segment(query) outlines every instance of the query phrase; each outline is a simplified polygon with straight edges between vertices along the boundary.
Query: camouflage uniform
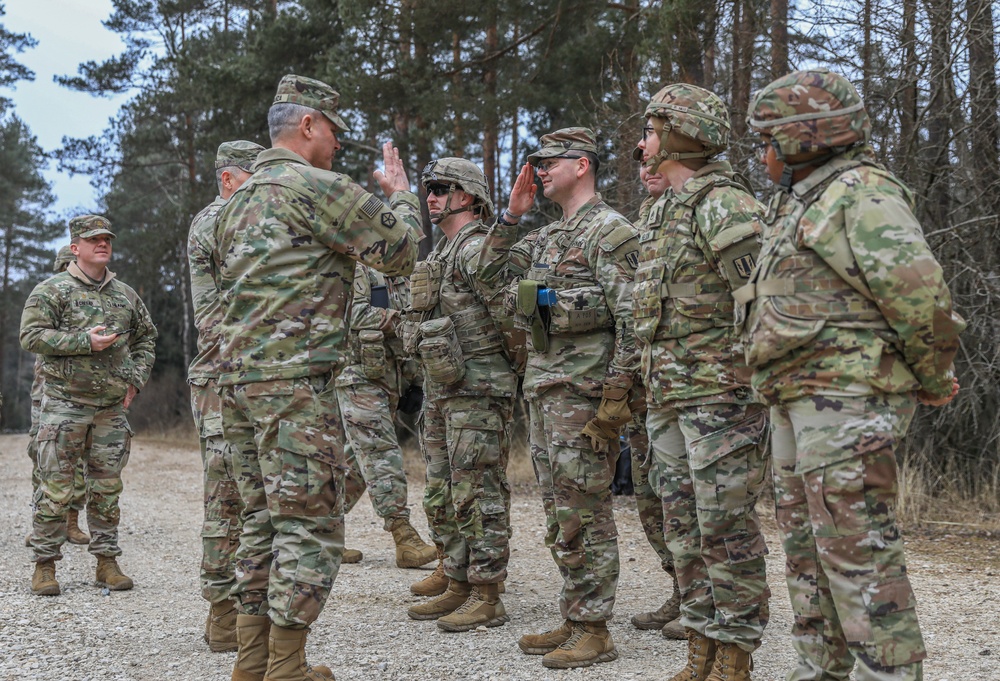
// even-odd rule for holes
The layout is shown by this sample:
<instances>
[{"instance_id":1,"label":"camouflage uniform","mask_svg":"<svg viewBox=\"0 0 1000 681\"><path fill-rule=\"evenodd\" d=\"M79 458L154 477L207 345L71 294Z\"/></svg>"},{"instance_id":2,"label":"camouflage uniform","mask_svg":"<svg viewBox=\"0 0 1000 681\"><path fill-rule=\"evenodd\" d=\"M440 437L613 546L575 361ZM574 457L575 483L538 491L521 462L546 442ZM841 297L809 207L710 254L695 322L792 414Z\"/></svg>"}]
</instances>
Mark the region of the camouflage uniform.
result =
<instances>
[{"instance_id":1,"label":"camouflage uniform","mask_svg":"<svg viewBox=\"0 0 1000 681\"><path fill-rule=\"evenodd\" d=\"M792 637L800 661L787 677L790 681L846 680L857 662L858 680L921 680L924 649L895 514L897 475L894 453L914 412L916 391L937 399L952 394L952 362L964 322L952 309L948 287L914 217L910 192L875 160L869 144L870 122L856 91L846 79L824 70L794 72L768 85L755 97L748 120L751 128L770 137L769 171L779 158L786 166L766 220L765 242L753 283L738 294L752 303L746 323L747 353L754 388L771 404L776 512L786 556L786 574L794 615ZM807 177L792 179L795 169L814 165ZM803 161L804 151L826 154Z\"/></svg>"},{"instance_id":2,"label":"camouflage uniform","mask_svg":"<svg viewBox=\"0 0 1000 681\"><path fill-rule=\"evenodd\" d=\"M767 619L766 547L755 508L765 477L767 463L766 410L753 400L734 313L732 290L747 282L759 245L759 203L735 178L728 162L699 160L701 165L678 191L669 188L652 207L642 228L640 259L633 292L636 335L641 343L643 380L648 400L647 426L653 454L662 470L659 489L669 544L682 597L682 624L710 639L751 651L758 647ZM728 112L715 94L691 85L669 85L654 96L646 112L660 140L660 151L648 161L653 171L675 146L672 130L700 143L704 150L687 154L689 158L711 158L728 145Z\"/></svg>"},{"instance_id":3,"label":"camouflage uniform","mask_svg":"<svg viewBox=\"0 0 1000 681\"><path fill-rule=\"evenodd\" d=\"M153 362L157 333L147 311L135 291L115 278L115 274L107 269L103 281L95 283L73 262L66 271L38 284L27 299L21 319L20 342L24 349L42 356L43 397L39 419L37 465L40 482L34 496L34 516L31 543L36 563L62 559L61 546L66 540L66 519L74 494L74 475L80 460L85 464L88 526L92 536L88 551L97 556L114 557L122 554L118 545L119 499L122 489L121 472L128 460L132 433L127 421L123 401L130 386L139 389L148 381ZM111 233L107 219L97 216L81 216L70 221L71 237L84 238ZM106 334L125 333L104 351L92 352L89 329L106 325Z\"/></svg>"},{"instance_id":4,"label":"camouflage uniform","mask_svg":"<svg viewBox=\"0 0 1000 681\"><path fill-rule=\"evenodd\" d=\"M219 196L195 216L189 230L187 248L194 318L198 333L198 354L188 367L188 381L191 387L191 407L200 444L203 468L204 516L202 528L202 556L200 578L203 598L211 603L221 603L227 599L234 580L235 557L242 526L240 517L242 506L234 474L232 448L227 444L223 435L221 401L215 377L219 358L217 327L221 320L222 306L216 281L216 266L214 258L218 214L227 201ZM247 141L233 141L220 144L215 163L216 169L237 168L249 173L255 158L264 147Z\"/></svg>"},{"instance_id":5,"label":"camouflage uniform","mask_svg":"<svg viewBox=\"0 0 1000 681\"><path fill-rule=\"evenodd\" d=\"M478 274L485 285L498 288L522 278L520 284L535 289L535 283L555 292L556 303L520 320L533 331L522 390L529 403L530 423L529 441L536 475L542 490L547 528L545 540L564 579L559 601L562 618L576 622L605 622L611 617L620 567L617 537L610 486L619 452L618 441L596 449L582 430L595 417L604 386L630 387L637 359L632 331L631 292L638 245L634 227L596 194L574 213L542 228L529 244L517 244L517 228L502 221L493 227L483 245ZM532 165L540 158L565 158L567 153L597 152L591 131L573 127L542 137L542 150L528 157ZM511 260L511 250L531 252L532 269L519 276Z\"/></svg>"},{"instance_id":6,"label":"camouflage uniform","mask_svg":"<svg viewBox=\"0 0 1000 681\"><path fill-rule=\"evenodd\" d=\"M217 274L223 302L218 382L222 389L223 426L227 442L236 448L233 458L240 495L245 506L233 595L241 614L265 616L282 629L303 630L319 616L339 569L344 542L344 437L333 381L346 363L347 325L356 259L390 275L408 275L416 256L421 216L415 195L399 190L389 198L392 209L344 175L313 166L288 148L276 147L260 153L251 178L238 189L219 213L217 232ZM336 112L338 95L323 83L298 76L283 77L274 103L299 104L327 117L341 131L347 127Z\"/></svg>"}]
</instances>

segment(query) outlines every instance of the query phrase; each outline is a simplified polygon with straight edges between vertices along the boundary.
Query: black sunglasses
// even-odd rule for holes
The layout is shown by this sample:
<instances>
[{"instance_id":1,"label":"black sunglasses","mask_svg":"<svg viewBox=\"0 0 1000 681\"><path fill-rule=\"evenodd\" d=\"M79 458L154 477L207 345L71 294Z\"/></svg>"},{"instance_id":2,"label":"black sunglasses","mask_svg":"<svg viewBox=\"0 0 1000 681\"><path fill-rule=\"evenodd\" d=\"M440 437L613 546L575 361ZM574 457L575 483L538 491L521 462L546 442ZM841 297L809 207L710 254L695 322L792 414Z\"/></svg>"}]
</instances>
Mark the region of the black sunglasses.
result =
<instances>
[{"instance_id":1,"label":"black sunglasses","mask_svg":"<svg viewBox=\"0 0 1000 681\"><path fill-rule=\"evenodd\" d=\"M442 184L427 184L426 190L428 194L432 194L436 196L443 196L448 194L451 190L451 186Z\"/></svg>"}]
</instances>

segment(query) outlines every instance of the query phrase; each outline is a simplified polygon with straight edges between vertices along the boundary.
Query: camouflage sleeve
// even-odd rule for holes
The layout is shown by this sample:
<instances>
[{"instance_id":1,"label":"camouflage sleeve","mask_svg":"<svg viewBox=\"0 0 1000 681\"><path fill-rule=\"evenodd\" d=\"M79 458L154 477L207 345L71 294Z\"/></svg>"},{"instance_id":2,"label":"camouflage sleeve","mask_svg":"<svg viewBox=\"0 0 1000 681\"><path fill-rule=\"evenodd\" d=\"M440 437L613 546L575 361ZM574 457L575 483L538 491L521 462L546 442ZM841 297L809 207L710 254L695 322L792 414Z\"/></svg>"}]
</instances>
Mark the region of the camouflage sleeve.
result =
<instances>
[{"instance_id":1,"label":"camouflage sleeve","mask_svg":"<svg viewBox=\"0 0 1000 681\"><path fill-rule=\"evenodd\" d=\"M511 226L496 221L481 244L476 275L484 291L496 291L520 279L531 266L531 245L534 241L532 235L537 236L537 232L533 232L519 241L517 237L518 229L517 225Z\"/></svg>"},{"instance_id":2,"label":"camouflage sleeve","mask_svg":"<svg viewBox=\"0 0 1000 681\"><path fill-rule=\"evenodd\" d=\"M132 292L134 297L133 318L131 324L132 332L128 340L130 353L134 366L134 373L130 383L138 389L142 389L149 379L155 358L155 343L158 333L146 307L136 294Z\"/></svg>"},{"instance_id":3,"label":"camouflage sleeve","mask_svg":"<svg viewBox=\"0 0 1000 681\"><path fill-rule=\"evenodd\" d=\"M652 206L656 203L657 197L650 195L644 199L640 206L638 216L635 225L642 231L639 225L644 225Z\"/></svg>"},{"instance_id":4,"label":"camouflage sleeve","mask_svg":"<svg viewBox=\"0 0 1000 681\"><path fill-rule=\"evenodd\" d=\"M374 330L385 330L392 327L392 318L398 315L398 311L376 307L371 304L371 282L368 269L364 265L357 263L355 270L352 309L349 324L352 332L365 329Z\"/></svg>"},{"instance_id":5,"label":"camouflage sleeve","mask_svg":"<svg viewBox=\"0 0 1000 681\"><path fill-rule=\"evenodd\" d=\"M205 335L211 330L212 322L219 321L210 314L219 304L219 294L215 276L215 268L213 256L214 246L207 237L214 236L215 220L206 215L207 209L199 213L194 219L190 228L187 249L190 278L190 285L195 325L201 335Z\"/></svg>"},{"instance_id":6,"label":"camouflage sleeve","mask_svg":"<svg viewBox=\"0 0 1000 681\"><path fill-rule=\"evenodd\" d=\"M749 276L759 254L762 230L762 211L759 202L749 193L730 187L716 187L699 203L695 211L696 228L696 240L705 257L721 279L729 284L733 291L749 281ZM721 261L723 255L717 245L714 249L712 245L720 242L745 243L746 247L734 249L750 258L744 258L746 265L738 271L727 271ZM736 253L725 253L731 260Z\"/></svg>"},{"instance_id":7,"label":"camouflage sleeve","mask_svg":"<svg viewBox=\"0 0 1000 681\"><path fill-rule=\"evenodd\" d=\"M638 262L638 232L633 225L622 219L601 240L598 246L595 275L604 292L607 303L615 319L615 349L604 384L628 387L634 382L638 382L639 357L633 328L632 291L635 272Z\"/></svg>"},{"instance_id":8,"label":"camouflage sleeve","mask_svg":"<svg viewBox=\"0 0 1000 681\"><path fill-rule=\"evenodd\" d=\"M410 191L396 191L389 199L389 206L374 195L342 175L330 173L335 179L326 186L320 188L320 195L315 207L316 212L315 233L319 241L336 251L345 254L390 276L411 274L416 259L419 241L422 237L420 225L421 216L417 197Z\"/></svg>"},{"instance_id":9,"label":"camouflage sleeve","mask_svg":"<svg viewBox=\"0 0 1000 681\"><path fill-rule=\"evenodd\" d=\"M44 282L32 291L25 304L22 314L19 338L22 348L35 354L64 356L92 354L89 335L86 331L70 332L59 331L58 327L62 313L63 303L57 290L44 290Z\"/></svg>"},{"instance_id":10,"label":"camouflage sleeve","mask_svg":"<svg viewBox=\"0 0 1000 681\"><path fill-rule=\"evenodd\" d=\"M951 296L941 268L923 237L922 229L913 214L904 189L893 181L836 182L830 187L840 208L830 214L829 229L818 229L801 234L804 243L829 262L837 260L833 251L836 245L834 231L843 230L858 266L876 304L899 338L904 358L925 391L936 398L951 394L953 373L952 363L959 346L958 338L966 323L953 309Z\"/></svg>"}]
</instances>

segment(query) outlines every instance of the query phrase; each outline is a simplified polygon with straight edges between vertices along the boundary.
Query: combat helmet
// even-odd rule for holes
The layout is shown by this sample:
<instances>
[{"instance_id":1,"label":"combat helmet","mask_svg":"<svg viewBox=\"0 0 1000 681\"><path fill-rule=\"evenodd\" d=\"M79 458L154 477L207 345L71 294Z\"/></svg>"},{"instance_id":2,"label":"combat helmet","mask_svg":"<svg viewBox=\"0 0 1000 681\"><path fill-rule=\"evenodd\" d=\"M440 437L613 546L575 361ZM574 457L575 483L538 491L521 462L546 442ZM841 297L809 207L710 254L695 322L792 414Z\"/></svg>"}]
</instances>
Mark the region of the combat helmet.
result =
<instances>
[{"instance_id":1,"label":"combat helmet","mask_svg":"<svg viewBox=\"0 0 1000 681\"><path fill-rule=\"evenodd\" d=\"M59 273L65 270L69 264L75 262L76 258L68 244L60 248L53 262L53 273Z\"/></svg>"},{"instance_id":2,"label":"combat helmet","mask_svg":"<svg viewBox=\"0 0 1000 681\"><path fill-rule=\"evenodd\" d=\"M783 175L781 186L790 186L792 171L800 167L819 164L859 143L867 144L871 137L871 121L860 96L852 83L842 76L826 69L813 69L794 72L773 81L755 94L750 105L747 120L748 127L759 134L769 135L778 159L785 163L785 172L788 176L787 183ZM804 163L789 163L788 159L802 154L827 150L827 157L814 158Z\"/></svg>"},{"instance_id":3,"label":"combat helmet","mask_svg":"<svg viewBox=\"0 0 1000 681\"><path fill-rule=\"evenodd\" d=\"M457 211L450 208L450 198L455 189L461 189L475 198L471 208L479 208L482 219L489 222L495 215L495 209L489 195L489 190L485 174L476 164L466 159L454 157L446 157L429 162L421 172L421 185L426 189L432 182L449 185L449 197L448 208L439 215L443 218Z\"/></svg>"},{"instance_id":4,"label":"combat helmet","mask_svg":"<svg viewBox=\"0 0 1000 681\"><path fill-rule=\"evenodd\" d=\"M660 151L645 164L654 171L664 160L678 160L698 158L711 158L728 147L731 126L728 109L720 98L709 90L691 84L675 83L664 87L652 97L645 110L644 117L663 120L663 127L660 133ZM703 150L682 152L669 151L668 138L671 131L695 140L703 146Z\"/></svg>"}]
</instances>

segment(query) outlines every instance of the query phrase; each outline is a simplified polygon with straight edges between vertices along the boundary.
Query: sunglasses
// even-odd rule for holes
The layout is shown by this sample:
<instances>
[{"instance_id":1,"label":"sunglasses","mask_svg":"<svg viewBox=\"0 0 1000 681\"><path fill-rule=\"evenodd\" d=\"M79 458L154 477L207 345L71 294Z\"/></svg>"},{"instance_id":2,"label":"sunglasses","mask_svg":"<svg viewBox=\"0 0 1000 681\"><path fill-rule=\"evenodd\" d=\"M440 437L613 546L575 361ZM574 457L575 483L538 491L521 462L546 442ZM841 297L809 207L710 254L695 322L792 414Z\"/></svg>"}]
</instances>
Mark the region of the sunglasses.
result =
<instances>
[{"instance_id":1,"label":"sunglasses","mask_svg":"<svg viewBox=\"0 0 1000 681\"><path fill-rule=\"evenodd\" d=\"M437 184L429 184L426 188L427 193L438 197L446 195L451 191L451 185Z\"/></svg>"}]
</instances>

